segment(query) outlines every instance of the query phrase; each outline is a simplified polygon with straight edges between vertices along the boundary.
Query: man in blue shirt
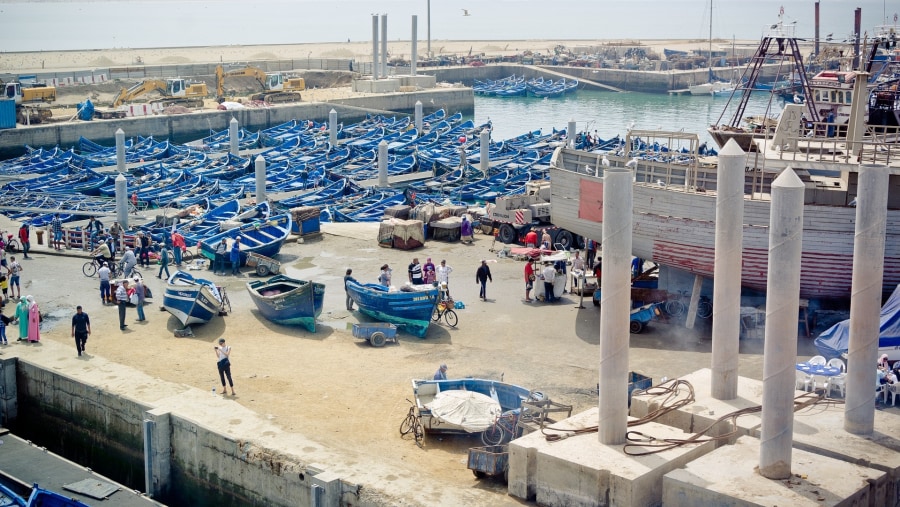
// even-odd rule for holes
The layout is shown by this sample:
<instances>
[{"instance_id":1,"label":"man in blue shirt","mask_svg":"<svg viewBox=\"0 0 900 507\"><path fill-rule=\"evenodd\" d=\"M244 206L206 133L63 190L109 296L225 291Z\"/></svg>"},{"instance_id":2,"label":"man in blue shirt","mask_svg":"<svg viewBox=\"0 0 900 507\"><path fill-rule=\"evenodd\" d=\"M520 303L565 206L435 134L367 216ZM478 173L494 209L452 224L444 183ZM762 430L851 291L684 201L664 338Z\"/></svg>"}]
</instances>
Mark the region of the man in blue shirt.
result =
<instances>
[{"instance_id":1,"label":"man in blue shirt","mask_svg":"<svg viewBox=\"0 0 900 507\"><path fill-rule=\"evenodd\" d=\"M51 226L53 237L52 245L55 250L62 250L62 233L61 220L58 213L56 213L51 221Z\"/></svg>"},{"instance_id":2,"label":"man in blue shirt","mask_svg":"<svg viewBox=\"0 0 900 507\"><path fill-rule=\"evenodd\" d=\"M82 306L78 305L76 309L76 313L72 319L72 335L75 339L76 347L80 357L85 350L86 342L91 332L89 315L83 312Z\"/></svg>"},{"instance_id":3,"label":"man in blue shirt","mask_svg":"<svg viewBox=\"0 0 900 507\"><path fill-rule=\"evenodd\" d=\"M436 372L433 377L433 380L447 380L446 371L447 373L447 365L442 363L439 368Z\"/></svg>"}]
</instances>

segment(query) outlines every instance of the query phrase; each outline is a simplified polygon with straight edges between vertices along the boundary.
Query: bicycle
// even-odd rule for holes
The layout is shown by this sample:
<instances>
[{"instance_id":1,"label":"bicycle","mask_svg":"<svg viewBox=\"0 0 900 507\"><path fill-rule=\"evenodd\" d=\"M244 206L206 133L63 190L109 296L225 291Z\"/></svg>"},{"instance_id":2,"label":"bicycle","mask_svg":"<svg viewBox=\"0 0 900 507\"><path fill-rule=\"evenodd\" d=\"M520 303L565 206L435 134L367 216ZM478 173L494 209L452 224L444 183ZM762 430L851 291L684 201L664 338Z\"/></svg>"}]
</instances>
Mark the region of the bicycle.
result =
<instances>
[{"instance_id":1,"label":"bicycle","mask_svg":"<svg viewBox=\"0 0 900 507\"><path fill-rule=\"evenodd\" d=\"M20 250L19 242L18 241L13 234L11 234L4 232L0 232L0 236L5 236L5 249L7 252L14 253Z\"/></svg>"},{"instance_id":2,"label":"bicycle","mask_svg":"<svg viewBox=\"0 0 900 507\"><path fill-rule=\"evenodd\" d=\"M700 295L697 311L697 316L704 319L707 319L711 317L713 312L713 308L712 303L709 297L704 295Z\"/></svg>"},{"instance_id":3,"label":"bicycle","mask_svg":"<svg viewBox=\"0 0 900 507\"><path fill-rule=\"evenodd\" d=\"M682 299L686 298L688 294L686 290L679 290L676 297L667 299L664 308L667 314L674 317L679 317L685 313L686 307Z\"/></svg>"},{"instance_id":4,"label":"bicycle","mask_svg":"<svg viewBox=\"0 0 900 507\"><path fill-rule=\"evenodd\" d=\"M406 400L411 404L407 416L401 423L399 430L402 437L412 432L416 443L419 447L423 447L424 437L424 430L421 425L420 418L416 412L416 405L408 399Z\"/></svg>"},{"instance_id":5,"label":"bicycle","mask_svg":"<svg viewBox=\"0 0 900 507\"><path fill-rule=\"evenodd\" d=\"M189 264L193 262L194 258L194 253L190 250L185 247L182 251L182 263L186 263ZM174 266L175 264L174 248L166 248L167 253L168 257L168 266ZM161 250L156 250L160 253L161 253Z\"/></svg>"},{"instance_id":6,"label":"bicycle","mask_svg":"<svg viewBox=\"0 0 900 507\"><path fill-rule=\"evenodd\" d=\"M83 274L88 277L92 277L96 275L100 267L98 260L95 258L90 261L85 263L82 268ZM123 274L121 265L107 262L110 268L110 274L112 278L121 278Z\"/></svg>"},{"instance_id":7,"label":"bicycle","mask_svg":"<svg viewBox=\"0 0 900 507\"><path fill-rule=\"evenodd\" d=\"M455 305L454 301L449 298L437 302L432 314L432 321L439 322L442 316L446 322L450 327L456 327L458 321L458 317L456 313L453 309Z\"/></svg>"},{"instance_id":8,"label":"bicycle","mask_svg":"<svg viewBox=\"0 0 900 507\"><path fill-rule=\"evenodd\" d=\"M483 431L481 435L482 442L487 446L499 445L518 437L518 421L521 413L521 409L516 409L502 413L489 428Z\"/></svg>"},{"instance_id":9,"label":"bicycle","mask_svg":"<svg viewBox=\"0 0 900 507\"><path fill-rule=\"evenodd\" d=\"M227 289L223 286L216 286L217 291L219 292L220 300L220 314L226 315L232 312L232 308L227 292Z\"/></svg>"}]
</instances>

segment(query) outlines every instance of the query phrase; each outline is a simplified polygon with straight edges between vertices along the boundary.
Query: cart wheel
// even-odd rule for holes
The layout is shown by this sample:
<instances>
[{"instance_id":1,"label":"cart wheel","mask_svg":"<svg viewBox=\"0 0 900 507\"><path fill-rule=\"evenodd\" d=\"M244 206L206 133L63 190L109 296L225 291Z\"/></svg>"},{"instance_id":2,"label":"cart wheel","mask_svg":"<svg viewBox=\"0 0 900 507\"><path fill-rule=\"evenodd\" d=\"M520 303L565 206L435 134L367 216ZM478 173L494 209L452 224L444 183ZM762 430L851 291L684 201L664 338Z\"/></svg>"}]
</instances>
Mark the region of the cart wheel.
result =
<instances>
[{"instance_id":1,"label":"cart wheel","mask_svg":"<svg viewBox=\"0 0 900 507\"><path fill-rule=\"evenodd\" d=\"M644 327L643 323L639 322L641 321L631 320L630 323L629 327L630 333L637 334L641 333Z\"/></svg>"},{"instance_id":2,"label":"cart wheel","mask_svg":"<svg viewBox=\"0 0 900 507\"><path fill-rule=\"evenodd\" d=\"M594 306L599 307L600 305L600 301L596 299L592 298L593 304Z\"/></svg>"},{"instance_id":3,"label":"cart wheel","mask_svg":"<svg viewBox=\"0 0 900 507\"><path fill-rule=\"evenodd\" d=\"M375 332L370 336L369 341L372 346L376 347L380 347L384 346L386 341L386 337L384 333L379 331L380 332Z\"/></svg>"},{"instance_id":4,"label":"cart wheel","mask_svg":"<svg viewBox=\"0 0 900 507\"><path fill-rule=\"evenodd\" d=\"M476 478L481 479L487 476L488 475L484 472L477 470L473 470L473 473Z\"/></svg>"},{"instance_id":5,"label":"cart wheel","mask_svg":"<svg viewBox=\"0 0 900 507\"><path fill-rule=\"evenodd\" d=\"M257 275L262 276L267 276L271 273L268 267L264 265L257 265L256 270Z\"/></svg>"}]
</instances>

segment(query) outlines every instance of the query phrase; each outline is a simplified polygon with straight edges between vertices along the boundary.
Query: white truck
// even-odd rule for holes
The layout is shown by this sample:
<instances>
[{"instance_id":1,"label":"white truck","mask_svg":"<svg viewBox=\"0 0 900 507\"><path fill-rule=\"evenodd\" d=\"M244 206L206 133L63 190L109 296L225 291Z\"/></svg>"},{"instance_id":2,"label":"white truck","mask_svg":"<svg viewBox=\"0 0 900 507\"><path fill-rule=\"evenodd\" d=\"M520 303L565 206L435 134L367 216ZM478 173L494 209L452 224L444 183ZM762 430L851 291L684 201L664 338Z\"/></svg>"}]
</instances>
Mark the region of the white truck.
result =
<instances>
[{"instance_id":1,"label":"white truck","mask_svg":"<svg viewBox=\"0 0 900 507\"><path fill-rule=\"evenodd\" d=\"M496 229L497 239L503 243L524 243L524 237L530 230L536 230L539 239L545 229L551 235L552 245L567 249L574 248L579 249L584 248L584 238L567 230L554 226L551 219L550 182L546 180L528 182L525 194L497 198L495 203L487 203L485 216L482 220L483 231L492 231Z\"/></svg>"}]
</instances>

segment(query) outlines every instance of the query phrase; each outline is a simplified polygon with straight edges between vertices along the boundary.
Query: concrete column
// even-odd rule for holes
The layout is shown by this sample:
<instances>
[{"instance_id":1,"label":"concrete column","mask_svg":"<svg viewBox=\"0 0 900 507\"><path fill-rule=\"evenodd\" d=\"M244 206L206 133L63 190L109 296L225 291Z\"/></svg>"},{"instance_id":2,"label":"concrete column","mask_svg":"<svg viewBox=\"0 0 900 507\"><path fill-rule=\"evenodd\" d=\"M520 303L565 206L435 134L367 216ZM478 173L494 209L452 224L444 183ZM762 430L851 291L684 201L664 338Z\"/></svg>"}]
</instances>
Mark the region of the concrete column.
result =
<instances>
[{"instance_id":1,"label":"concrete column","mask_svg":"<svg viewBox=\"0 0 900 507\"><path fill-rule=\"evenodd\" d=\"M145 470L146 493L152 497L159 498L168 495L171 485L171 420L169 411L164 409L154 409L144 413Z\"/></svg>"},{"instance_id":2,"label":"concrete column","mask_svg":"<svg viewBox=\"0 0 900 507\"><path fill-rule=\"evenodd\" d=\"M603 247L601 285L603 289L601 298L598 437L602 444L613 445L625 443L628 411L627 387L629 366L629 333L631 270L633 194L631 170L619 168L606 168L603 179L602 230L602 243Z\"/></svg>"},{"instance_id":3,"label":"concrete column","mask_svg":"<svg viewBox=\"0 0 900 507\"><path fill-rule=\"evenodd\" d=\"M384 188L389 186L388 179L388 143L383 140L378 145L378 164L379 186Z\"/></svg>"},{"instance_id":4,"label":"concrete column","mask_svg":"<svg viewBox=\"0 0 900 507\"><path fill-rule=\"evenodd\" d=\"M488 174L490 161L490 132L487 128L480 132L480 169L486 178Z\"/></svg>"},{"instance_id":5,"label":"concrete column","mask_svg":"<svg viewBox=\"0 0 900 507\"><path fill-rule=\"evenodd\" d=\"M239 154L239 123L233 116L229 123L229 131L230 149L230 153L236 156Z\"/></svg>"},{"instance_id":6,"label":"concrete column","mask_svg":"<svg viewBox=\"0 0 900 507\"><path fill-rule=\"evenodd\" d=\"M388 19L386 14L381 16L381 33L380 37L381 47L381 65L382 63L381 75L385 78L390 77L388 76L387 45L387 33Z\"/></svg>"},{"instance_id":7,"label":"concrete column","mask_svg":"<svg viewBox=\"0 0 900 507\"><path fill-rule=\"evenodd\" d=\"M889 172L887 167L879 165L865 165L860 168L857 200L850 316L844 430L856 434L871 434L874 430L875 402L873 392L876 380L876 372L872 365L877 361L880 326L880 313L882 293Z\"/></svg>"},{"instance_id":8,"label":"concrete column","mask_svg":"<svg viewBox=\"0 0 900 507\"><path fill-rule=\"evenodd\" d=\"M254 160L255 166L255 187L256 185L255 194L257 203L261 203L266 201L266 163L262 155L258 155Z\"/></svg>"},{"instance_id":9,"label":"concrete column","mask_svg":"<svg viewBox=\"0 0 900 507\"><path fill-rule=\"evenodd\" d=\"M762 407L762 416L759 473L768 479L787 479L791 474L793 411L793 400L795 392L795 361L797 353L798 317L803 224L804 184L789 166L773 181L769 233L769 242Z\"/></svg>"},{"instance_id":10,"label":"concrete column","mask_svg":"<svg viewBox=\"0 0 900 507\"><path fill-rule=\"evenodd\" d=\"M338 126L338 121L337 123L338 116L336 110L331 109L329 113L329 141L331 145L332 149L337 148Z\"/></svg>"},{"instance_id":11,"label":"concrete column","mask_svg":"<svg viewBox=\"0 0 900 507\"><path fill-rule=\"evenodd\" d=\"M416 70L417 58L417 16L413 14L412 18L412 22L411 59L411 66L410 73L412 76L416 76L417 68Z\"/></svg>"},{"instance_id":12,"label":"concrete column","mask_svg":"<svg viewBox=\"0 0 900 507\"><path fill-rule=\"evenodd\" d=\"M717 176L716 222L712 335L711 394L714 399L731 400L737 397L740 328L740 307L742 264L742 238L744 199L744 178L747 156L734 140L730 140L719 154Z\"/></svg>"},{"instance_id":13,"label":"concrete column","mask_svg":"<svg viewBox=\"0 0 900 507\"><path fill-rule=\"evenodd\" d=\"M378 15L373 15L372 18L373 55L372 76L373 81L378 79L380 69L379 64L378 52L379 34Z\"/></svg>"},{"instance_id":14,"label":"concrete column","mask_svg":"<svg viewBox=\"0 0 900 507\"><path fill-rule=\"evenodd\" d=\"M119 173L115 180L115 197L117 222L119 222L120 226L127 229L128 225L128 198L127 181L123 174ZM115 250L120 251L121 245L117 244Z\"/></svg>"},{"instance_id":15,"label":"concrete column","mask_svg":"<svg viewBox=\"0 0 900 507\"><path fill-rule=\"evenodd\" d=\"M120 128L115 131L116 158L117 162L117 171L120 173L125 173L127 169L126 167L125 146L125 135L123 130Z\"/></svg>"},{"instance_id":16,"label":"concrete column","mask_svg":"<svg viewBox=\"0 0 900 507\"><path fill-rule=\"evenodd\" d=\"M419 136L423 135L423 106L421 101L416 101L415 106L414 118L415 126L417 130Z\"/></svg>"},{"instance_id":17,"label":"concrete column","mask_svg":"<svg viewBox=\"0 0 900 507\"><path fill-rule=\"evenodd\" d=\"M567 134L567 146L574 149L576 145L577 130L577 125L575 120L571 119L568 123Z\"/></svg>"},{"instance_id":18,"label":"concrete column","mask_svg":"<svg viewBox=\"0 0 900 507\"><path fill-rule=\"evenodd\" d=\"M430 59L432 55L431 48L431 23L430 25L431 17L430 0L427 0L427 55Z\"/></svg>"},{"instance_id":19,"label":"concrete column","mask_svg":"<svg viewBox=\"0 0 900 507\"><path fill-rule=\"evenodd\" d=\"M17 393L16 370L17 358L11 357L12 358L0 359L0 425L7 428L11 427L15 422L18 416L17 403Z\"/></svg>"}]
</instances>

